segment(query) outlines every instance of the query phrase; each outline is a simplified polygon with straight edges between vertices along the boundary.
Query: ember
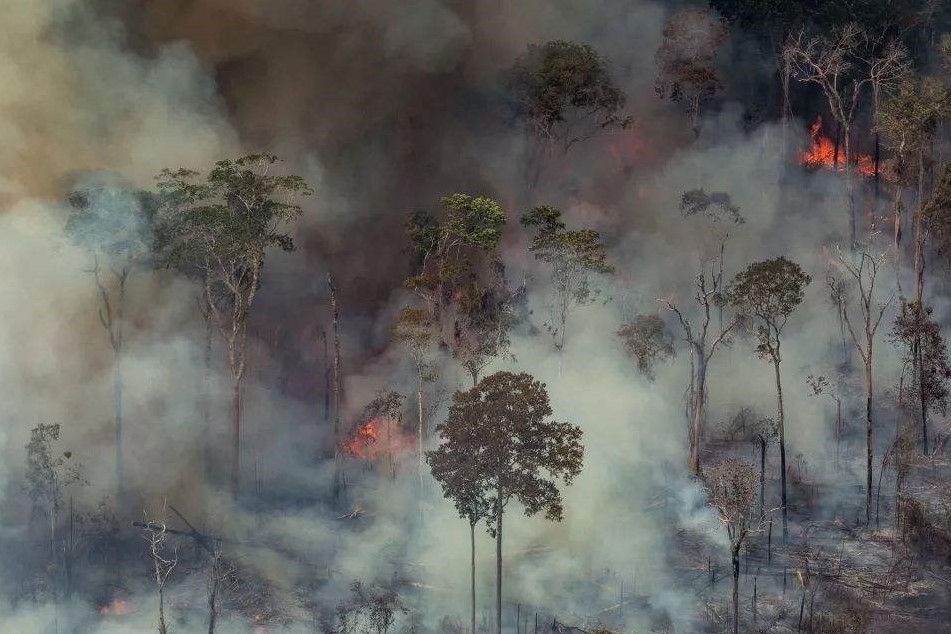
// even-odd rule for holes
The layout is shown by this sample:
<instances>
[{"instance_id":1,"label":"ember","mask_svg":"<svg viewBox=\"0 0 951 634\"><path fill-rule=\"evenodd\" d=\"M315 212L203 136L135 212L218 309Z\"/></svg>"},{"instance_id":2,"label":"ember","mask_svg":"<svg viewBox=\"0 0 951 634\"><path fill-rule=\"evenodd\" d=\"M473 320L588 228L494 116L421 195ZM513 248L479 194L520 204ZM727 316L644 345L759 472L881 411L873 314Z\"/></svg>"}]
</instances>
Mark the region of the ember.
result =
<instances>
[{"instance_id":1,"label":"ember","mask_svg":"<svg viewBox=\"0 0 951 634\"><path fill-rule=\"evenodd\" d=\"M104 616L116 616L128 614L132 612L130 604L126 601L118 599L114 599L110 604L100 607L98 614Z\"/></svg>"},{"instance_id":2,"label":"ember","mask_svg":"<svg viewBox=\"0 0 951 634\"><path fill-rule=\"evenodd\" d=\"M345 453L358 458L367 459L375 457L379 453L376 446L379 438L378 426L381 422L375 419L371 420L357 427L352 437L344 443L344 449Z\"/></svg>"},{"instance_id":3,"label":"ember","mask_svg":"<svg viewBox=\"0 0 951 634\"><path fill-rule=\"evenodd\" d=\"M810 127L809 132L811 143L810 149L800 153L800 163L812 169L844 170L844 150L840 146L837 151L835 142L822 134L822 117L818 115L815 121ZM868 154L855 154L852 160L856 172L865 176L873 176L875 172L874 161Z\"/></svg>"}]
</instances>

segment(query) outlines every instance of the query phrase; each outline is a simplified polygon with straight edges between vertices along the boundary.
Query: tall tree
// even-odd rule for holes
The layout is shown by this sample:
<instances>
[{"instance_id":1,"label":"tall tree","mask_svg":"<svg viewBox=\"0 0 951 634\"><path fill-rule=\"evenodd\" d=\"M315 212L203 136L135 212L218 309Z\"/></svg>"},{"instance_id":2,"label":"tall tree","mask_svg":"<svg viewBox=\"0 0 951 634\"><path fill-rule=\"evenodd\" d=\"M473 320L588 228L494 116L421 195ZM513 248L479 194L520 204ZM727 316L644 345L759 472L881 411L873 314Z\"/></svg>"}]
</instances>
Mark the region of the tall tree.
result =
<instances>
[{"instance_id":1,"label":"tall tree","mask_svg":"<svg viewBox=\"0 0 951 634\"><path fill-rule=\"evenodd\" d=\"M612 77L606 62L598 52L589 45L557 39L540 45L529 45L528 50L516 62L511 72L509 87L516 117L524 125L530 136L530 146L526 170L529 189L535 189L547 162L557 148L564 154L573 146L611 129L629 128L634 121L621 113L627 99Z\"/></svg>"},{"instance_id":2,"label":"tall tree","mask_svg":"<svg viewBox=\"0 0 951 634\"><path fill-rule=\"evenodd\" d=\"M698 9L683 9L670 16L662 29L663 40L655 55L659 73L654 85L658 96L682 105L686 112L695 136L700 134L699 120L705 105L712 100L722 88L714 64L717 51L726 39L729 31L726 21L715 18L709 11Z\"/></svg>"},{"instance_id":3,"label":"tall tree","mask_svg":"<svg viewBox=\"0 0 951 634\"><path fill-rule=\"evenodd\" d=\"M517 500L529 517L543 511L548 520L561 521L563 514L562 498L555 482L561 478L567 485L580 473L583 459L582 430L568 423L547 420L552 414L547 391L544 385L526 373L497 372L484 378L471 390L455 392L446 422L438 426L437 430L447 447L436 451L437 473L448 480L450 474L458 474L465 484L459 488L467 493L461 500L471 500L471 494L487 507L493 523L489 525L489 533L496 539L496 632L500 634L502 626L502 573L503 515L510 502ZM443 463L451 456L458 457L463 463Z\"/></svg>"},{"instance_id":4,"label":"tall tree","mask_svg":"<svg viewBox=\"0 0 951 634\"><path fill-rule=\"evenodd\" d=\"M72 452L68 450L60 452L53 447L60 437L61 428L60 424L48 424L40 423L31 430L29 442L26 446L26 473L27 491L35 511L45 511L49 518L50 555L55 555L56 528L59 513L63 506L64 489L74 483L84 484L82 465L72 459Z\"/></svg>"},{"instance_id":5,"label":"tall tree","mask_svg":"<svg viewBox=\"0 0 951 634\"><path fill-rule=\"evenodd\" d=\"M914 217L914 243L915 301L921 302L924 288L925 244L931 223L926 220L931 214L928 208L932 206L926 198L925 184L935 137L939 124L951 115L951 94L943 83L932 78L911 77L902 82L896 94L885 101L878 113L877 126L885 137L886 144L893 152L892 170L895 174L893 206L897 280L901 294L902 228L903 195L906 187L916 186L916 210ZM937 195L932 203L941 200Z\"/></svg>"},{"instance_id":6,"label":"tall tree","mask_svg":"<svg viewBox=\"0 0 951 634\"><path fill-rule=\"evenodd\" d=\"M113 354L113 393L115 440L115 471L117 504L123 500L123 377L122 373L127 282L131 275L150 261L152 254L152 231L156 207L155 196L147 192L130 190L114 183L104 181L72 191L67 197L72 210L64 231L72 242L88 251L92 262L91 272L99 295L98 319L107 335Z\"/></svg>"},{"instance_id":7,"label":"tall tree","mask_svg":"<svg viewBox=\"0 0 951 634\"><path fill-rule=\"evenodd\" d=\"M866 450L867 455L866 484L866 524L870 524L872 499L873 439L873 366L873 354L875 337L885 312L894 298L893 292L884 302L877 298L876 285L880 269L886 262L886 253L875 254L870 252L871 245L866 249L862 250L853 257L838 254L837 263L846 278L846 284L836 286L840 289L838 296L833 299L839 304L852 341L863 363L866 394ZM854 324L849 312L851 301L849 289L857 291L857 303L861 320L860 324ZM861 331L857 332L857 325L861 325Z\"/></svg>"},{"instance_id":8,"label":"tall tree","mask_svg":"<svg viewBox=\"0 0 951 634\"><path fill-rule=\"evenodd\" d=\"M573 308L593 303L601 291L591 280L596 275L606 276L614 273L614 267L608 261L605 247L599 233L592 229L568 230L561 218L561 211L552 207L542 205L523 215L521 222L524 227L534 229L530 250L538 260L549 266L551 283L550 318L546 326L554 339L556 348L560 353L564 347L569 316Z\"/></svg>"},{"instance_id":9,"label":"tall tree","mask_svg":"<svg viewBox=\"0 0 951 634\"><path fill-rule=\"evenodd\" d=\"M280 160L271 154L255 154L236 159L219 160L203 179L200 173L188 169L164 170L158 177L160 190L164 198L160 244L160 251L166 263L173 266L186 265L200 272L206 309L227 345L227 358L232 380L232 435L231 490L237 496L240 484L241 387L246 368L247 323L260 283L266 254L273 246L291 252L294 247L291 237L282 231L284 225L303 212L296 199L313 193L301 176L272 174L272 170Z\"/></svg>"},{"instance_id":10,"label":"tall tree","mask_svg":"<svg viewBox=\"0 0 951 634\"><path fill-rule=\"evenodd\" d=\"M475 535L474 530L479 521L492 517L492 507L489 503L483 469L480 465L480 447L478 431L458 414L458 410L450 410L450 415L445 423L436 428L444 441L436 450L427 452L426 458L433 476L440 484L446 497L453 501L459 515L469 523L470 533L471 631L476 633Z\"/></svg>"},{"instance_id":11,"label":"tall tree","mask_svg":"<svg viewBox=\"0 0 951 634\"><path fill-rule=\"evenodd\" d=\"M730 544L732 571L732 599L733 607L732 630L733 634L739 634L739 615L738 582L740 567L740 551L744 542L750 533L758 528L762 521L755 511L755 498L756 494L755 471L750 465L731 459L727 459L714 464L705 472L703 477L710 504L716 512L727 533Z\"/></svg>"},{"instance_id":12,"label":"tall tree","mask_svg":"<svg viewBox=\"0 0 951 634\"><path fill-rule=\"evenodd\" d=\"M781 336L790 315L802 301L805 287L811 282L811 277L804 272L799 265L783 257L754 263L736 276L726 293L728 301L742 313L751 318L758 344L756 350L758 355L771 361L774 367L777 396L777 427L780 451L780 466L783 530L784 540L788 539L788 519L786 473L785 422L780 364L782 360L781 349Z\"/></svg>"},{"instance_id":13,"label":"tall tree","mask_svg":"<svg viewBox=\"0 0 951 634\"><path fill-rule=\"evenodd\" d=\"M416 439L417 467L418 483L421 494L423 477L423 446L426 425L424 403L424 384L433 378L430 353L434 340L432 323L428 313L422 309L406 307L400 311L393 323L391 334L395 342L406 347L410 354L416 372L417 384L417 428Z\"/></svg>"},{"instance_id":14,"label":"tall tree","mask_svg":"<svg viewBox=\"0 0 951 634\"><path fill-rule=\"evenodd\" d=\"M918 398L918 413L920 417L923 454L927 455L929 451L928 416L930 411L946 414L951 380L951 365L948 358L948 349L940 327L932 317L932 309L917 302L903 300L890 333L890 339L902 349L905 365L915 367L913 388Z\"/></svg>"},{"instance_id":15,"label":"tall tree","mask_svg":"<svg viewBox=\"0 0 951 634\"><path fill-rule=\"evenodd\" d=\"M669 297L657 300L676 315L684 334L684 339L690 350L690 378L686 401L686 415L688 422L689 462L691 471L695 476L700 476L701 466L700 458L708 390L707 379L709 365L718 350L729 341L730 336L739 323L738 314L726 320L723 316L725 283L724 278L724 251L731 227L745 222L737 206L733 204L729 195L722 192L708 193L700 189L684 192L680 207L684 217L702 220L706 224L702 236L714 245L701 244L700 269L695 278L695 315Z\"/></svg>"}]
</instances>

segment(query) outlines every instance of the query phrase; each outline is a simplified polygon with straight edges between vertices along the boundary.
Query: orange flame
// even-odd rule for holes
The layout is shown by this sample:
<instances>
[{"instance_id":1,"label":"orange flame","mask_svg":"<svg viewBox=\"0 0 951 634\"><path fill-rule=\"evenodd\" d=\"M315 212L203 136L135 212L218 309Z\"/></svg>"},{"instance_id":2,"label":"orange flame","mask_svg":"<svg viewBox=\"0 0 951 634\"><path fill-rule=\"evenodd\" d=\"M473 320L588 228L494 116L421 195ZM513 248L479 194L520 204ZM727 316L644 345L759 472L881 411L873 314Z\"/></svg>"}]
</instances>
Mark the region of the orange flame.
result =
<instances>
[{"instance_id":1,"label":"orange flame","mask_svg":"<svg viewBox=\"0 0 951 634\"><path fill-rule=\"evenodd\" d=\"M363 460L374 460L387 455L394 455L409 450L413 447L412 439L401 433L396 422L378 418L374 418L356 427L351 437L342 443L342 451L348 455Z\"/></svg>"},{"instance_id":2,"label":"orange flame","mask_svg":"<svg viewBox=\"0 0 951 634\"><path fill-rule=\"evenodd\" d=\"M822 119L820 114L810 127L809 132L811 143L809 149L800 153L800 164L812 169L824 169L840 171L844 170L844 151L840 148L837 156L835 142L822 134ZM864 154L856 154L852 159L856 172L865 176L873 176L875 172L874 162L871 156Z\"/></svg>"},{"instance_id":3,"label":"orange flame","mask_svg":"<svg viewBox=\"0 0 951 634\"><path fill-rule=\"evenodd\" d=\"M118 616L128 614L132 612L131 607L128 602L120 599L114 599L110 604L100 607L98 613L102 616Z\"/></svg>"},{"instance_id":4,"label":"orange flame","mask_svg":"<svg viewBox=\"0 0 951 634\"><path fill-rule=\"evenodd\" d=\"M371 420L357 427L353 435L349 439L345 441L343 449L345 453L358 458L365 459L375 457L379 436L378 428L379 422L376 418Z\"/></svg>"}]
</instances>

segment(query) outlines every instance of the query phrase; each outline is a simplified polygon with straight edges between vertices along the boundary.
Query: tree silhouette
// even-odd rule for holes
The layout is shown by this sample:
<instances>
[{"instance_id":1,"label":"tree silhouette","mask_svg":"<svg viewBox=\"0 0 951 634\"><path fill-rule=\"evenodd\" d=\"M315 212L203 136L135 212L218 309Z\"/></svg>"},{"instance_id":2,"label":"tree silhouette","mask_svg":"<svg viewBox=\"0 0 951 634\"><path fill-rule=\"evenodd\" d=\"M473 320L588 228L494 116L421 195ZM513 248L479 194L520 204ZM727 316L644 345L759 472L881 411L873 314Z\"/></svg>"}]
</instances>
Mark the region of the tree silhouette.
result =
<instances>
[{"instance_id":1,"label":"tree silhouette","mask_svg":"<svg viewBox=\"0 0 951 634\"><path fill-rule=\"evenodd\" d=\"M222 160L202 179L198 172L186 169L164 170L158 178L164 202L158 237L159 251L165 264L179 268L187 267L198 271L203 285L205 308L227 345L228 364L232 377L232 441L231 488L233 496L238 493L240 478L241 387L246 368L247 322L260 284L266 253L272 246L291 252L294 247L291 237L281 231L281 226L301 215L302 209L296 202L297 197L311 195L312 191L301 177L294 175L277 176L270 172L280 159L270 154L255 154L232 160Z\"/></svg>"},{"instance_id":2,"label":"tree silhouette","mask_svg":"<svg viewBox=\"0 0 951 634\"><path fill-rule=\"evenodd\" d=\"M780 451L780 468L784 541L788 538L785 436L785 423L780 365L782 360L781 351L781 335L790 315L802 301L805 287L811 282L811 277L803 272L799 265L782 257L751 264L746 270L738 274L726 292L727 300L751 319L758 345L755 350L759 356L770 360L774 366L777 397L777 428Z\"/></svg>"},{"instance_id":3,"label":"tree silhouette","mask_svg":"<svg viewBox=\"0 0 951 634\"><path fill-rule=\"evenodd\" d=\"M445 423L436 427L444 444L431 454L434 473L463 516L472 520L485 514L495 522L487 528L496 541L496 631L501 633L501 623L503 518L505 510L511 501L518 500L529 517L543 511L547 519L559 522L563 516L562 499L555 480L562 479L567 485L580 473L583 459L582 432L579 427L566 423L547 420L552 413L545 385L525 373L499 372L486 377L470 390L456 392Z\"/></svg>"}]
</instances>

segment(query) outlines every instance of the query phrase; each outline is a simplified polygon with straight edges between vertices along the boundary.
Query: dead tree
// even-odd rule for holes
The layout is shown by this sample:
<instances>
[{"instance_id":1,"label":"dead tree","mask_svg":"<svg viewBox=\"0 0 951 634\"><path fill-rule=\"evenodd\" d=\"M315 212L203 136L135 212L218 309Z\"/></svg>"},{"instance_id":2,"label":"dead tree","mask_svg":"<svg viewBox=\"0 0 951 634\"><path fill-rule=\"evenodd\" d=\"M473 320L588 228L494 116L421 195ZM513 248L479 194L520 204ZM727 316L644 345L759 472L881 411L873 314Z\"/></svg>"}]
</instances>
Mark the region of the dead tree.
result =
<instances>
[{"instance_id":1,"label":"dead tree","mask_svg":"<svg viewBox=\"0 0 951 634\"><path fill-rule=\"evenodd\" d=\"M330 304L332 316L333 340L333 406L334 418L333 425L335 476L333 490L334 499L338 499L346 485L343 473L341 450L341 421L340 364L339 311L336 293L337 289L332 276L328 271L327 278L330 295Z\"/></svg>"},{"instance_id":2,"label":"dead tree","mask_svg":"<svg viewBox=\"0 0 951 634\"><path fill-rule=\"evenodd\" d=\"M173 546L170 553L167 542L168 532L164 519L167 505L163 504L163 520L159 522L150 522L146 512L144 526L141 526L143 539L147 542L149 555L152 563L152 574L157 590L158 596L159 634L168 634L168 630L165 615L165 587L169 577L177 565L178 561L177 546Z\"/></svg>"},{"instance_id":3,"label":"dead tree","mask_svg":"<svg viewBox=\"0 0 951 634\"><path fill-rule=\"evenodd\" d=\"M877 301L875 286L880 268L886 263L887 259L885 252L875 254L871 253L871 236L869 247L850 258L838 253L837 258L838 266L848 280L848 286L858 292L857 301L861 318L862 332L858 334L849 313L850 298L846 290L837 298L852 341L863 362L866 393L866 525L870 524L872 501L873 442L873 351L875 337L885 312L894 298L894 292L884 301Z\"/></svg>"},{"instance_id":4,"label":"dead tree","mask_svg":"<svg viewBox=\"0 0 951 634\"><path fill-rule=\"evenodd\" d=\"M758 530L762 524L762 516L757 514L755 509L756 489L756 479L755 470L747 464L732 459L728 459L716 463L704 472L704 482L708 495L710 504L716 512L720 521L726 529L730 544L732 567L732 599L733 609L732 630L733 634L739 634L739 612L738 583L740 568L740 550L747 536L753 531Z\"/></svg>"}]
</instances>

